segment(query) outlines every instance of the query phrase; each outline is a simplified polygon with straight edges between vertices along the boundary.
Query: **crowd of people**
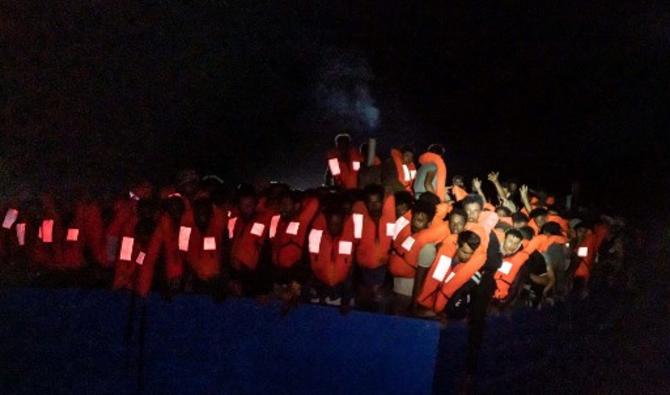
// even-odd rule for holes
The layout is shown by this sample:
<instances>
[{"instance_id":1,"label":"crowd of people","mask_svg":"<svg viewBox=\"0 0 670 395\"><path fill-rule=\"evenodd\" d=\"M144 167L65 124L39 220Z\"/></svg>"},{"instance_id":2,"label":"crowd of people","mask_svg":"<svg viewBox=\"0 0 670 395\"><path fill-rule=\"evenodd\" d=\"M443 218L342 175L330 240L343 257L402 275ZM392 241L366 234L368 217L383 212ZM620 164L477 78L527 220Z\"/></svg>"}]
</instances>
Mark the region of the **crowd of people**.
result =
<instances>
[{"instance_id":1,"label":"crowd of people","mask_svg":"<svg viewBox=\"0 0 670 395\"><path fill-rule=\"evenodd\" d=\"M19 194L3 202L0 254L4 285L16 283L53 287L104 286L146 297L152 290L168 298L180 293L205 293L219 300L231 296L250 296L265 300L275 297L283 302L286 311L302 302L338 306L343 314L354 308L375 312L445 320L469 317L471 321L483 320L486 313L508 311L519 306L541 307L563 302L570 295L586 298L593 281L623 281L624 220L582 208L574 194L563 199L539 189L532 189L513 180L503 181L495 171L487 175L496 196L485 196L482 180L474 178L469 189L461 175L448 180L444 146L433 144L416 159L412 147L395 147L383 161L366 143L357 148L346 132L337 136L324 161L327 169L324 185L308 190L296 190L285 184L272 182L264 186L241 185L229 189L218 176L201 176L194 170L179 171L174 184L157 189L147 180L134 181L127 192L113 202L97 199L82 191L56 194L45 191L38 196Z\"/></svg>"}]
</instances>

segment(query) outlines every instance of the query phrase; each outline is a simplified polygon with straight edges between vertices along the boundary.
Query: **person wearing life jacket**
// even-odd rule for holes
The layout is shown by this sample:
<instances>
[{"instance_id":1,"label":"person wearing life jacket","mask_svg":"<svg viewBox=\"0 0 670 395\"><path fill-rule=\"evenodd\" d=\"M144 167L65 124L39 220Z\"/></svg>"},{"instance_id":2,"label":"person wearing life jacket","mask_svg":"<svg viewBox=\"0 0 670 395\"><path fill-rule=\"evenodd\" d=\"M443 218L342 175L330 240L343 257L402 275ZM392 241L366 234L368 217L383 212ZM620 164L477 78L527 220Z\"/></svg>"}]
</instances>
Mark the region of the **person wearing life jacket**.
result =
<instances>
[{"instance_id":1,"label":"person wearing life jacket","mask_svg":"<svg viewBox=\"0 0 670 395\"><path fill-rule=\"evenodd\" d=\"M540 230L548 221L548 211L544 208L540 207L532 210L529 214L529 219L528 225L534 229L537 234L541 234Z\"/></svg>"},{"instance_id":2,"label":"person wearing life jacket","mask_svg":"<svg viewBox=\"0 0 670 395\"><path fill-rule=\"evenodd\" d=\"M368 160L369 144L366 142L360 145L359 150L362 159L361 166L358 173L358 188L362 189L370 185L378 185L382 183L383 171L382 162L378 155L375 152L373 159L372 164L368 164Z\"/></svg>"},{"instance_id":3,"label":"person wearing life jacket","mask_svg":"<svg viewBox=\"0 0 670 395\"><path fill-rule=\"evenodd\" d=\"M562 232L559 224L555 222L547 222L543 226L538 236L534 237L525 249L529 254L528 269L530 284L530 304L535 307L557 290L560 297L564 296L568 280L570 259L569 258L568 239Z\"/></svg>"},{"instance_id":4,"label":"person wearing life jacket","mask_svg":"<svg viewBox=\"0 0 670 395\"><path fill-rule=\"evenodd\" d=\"M420 198L421 194L425 192L431 192L437 195L441 201L446 201L446 190L447 168L443 158L445 151L444 147L439 144L432 144L428 147L428 151L419 157L420 168L417 171L413 186L415 197Z\"/></svg>"},{"instance_id":5,"label":"person wearing life jacket","mask_svg":"<svg viewBox=\"0 0 670 395\"><path fill-rule=\"evenodd\" d=\"M351 136L346 133L340 133L335 138L335 148L328 151L326 159L327 161L326 185L333 185L341 187L345 189L354 189L358 187L358 173L363 163L364 159L361 154L351 143Z\"/></svg>"},{"instance_id":6,"label":"person wearing life jacket","mask_svg":"<svg viewBox=\"0 0 670 395\"><path fill-rule=\"evenodd\" d=\"M159 205L152 199L142 199L138 201L137 208L123 224L120 230L120 246L117 261L114 265L114 276L112 286L115 290L124 289L143 296L148 294L151 284L146 283L146 275L141 276L147 257L151 250L155 250L155 240L154 236L159 214ZM143 277L143 281L139 280Z\"/></svg>"},{"instance_id":7,"label":"person wearing life jacket","mask_svg":"<svg viewBox=\"0 0 670 395\"><path fill-rule=\"evenodd\" d=\"M106 259L104 265L109 268L113 268L118 259L118 250L120 247L120 233L125 223L130 220L136 213L137 203L142 199L147 199L151 197L153 193L153 186L147 181L140 181L133 184L127 194L114 202L112 219L105 230L105 241Z\"/></svg>"},{"instance_id":8,"label":"person wearing life jacket","mask_svg":"<svg viewBox=\"0 0 670 395\"><path fill-rule=\"evenodd\" d=\"M503 241L501 244L502 262L501 266L494 275L496 286L493 302L498 308L504 308L512 303L518 295L520 291L523 279L525 279L524 266L527 261L529 256L528 252L524 250L523 245L524 235L520 230L511 228L505 232Z\"/></svg>"},{"instance_id":9,"label":"person wearing life jacket","mask_svg":"<svg viewBox=\"0 0 670 395\"><path fill-rule=\"evenodd\" d=\"M439 228L431 228L431 224L435 215L435 205L423 200L418 200L413 207L410 220L405 219L401 222L396 221L395 228L396 238L394 239L393 248L389 261L389 269L394 278L392 310L395 314L403 314L408 312L411 306L415 280L417 273L417 267L427 268L432 264L436 251L436 243L444 239L446 232Z\"/></svg>"},{"instance_id":10,"label":"person wearing life jacket","mask_svg":"<svg viewBox=\"0 0 670 395\"><path fill-rule=\"evenodd\" d=\"M258 195L252 186L242 185L237 190L237 205L228 221L228 237L230 241L230 248L231 292L235 295L250 295L257 296L268 293L272 285L270 275L272 270L270 262L260 259L264 254L269 233L271 218L268 211L259 211L258 206Z\"/></svg>"},{"instance_id":11,"label":"person wearing life jacket","mask_svg":"<svg viewBox=\"0 0 670 395\"><path fill-rule=\"evenodd\" d=\"M580 224L576 230L577 238L571 245L573 249L573 255L576 265L574 275L575 287L581 298L588 296L588 283L601 245L607 236L608 232L607 224L602 223L594 225L591 230L584 224Z\"/></svg>"},{"instance_id":12,"label":"person wearing life jacket","mask_svg":"<svg viewBox=\"0 0 670 395\"><path fill-rule=\"evenodd\" d=\"M455 201L459 202L465 198L468 194L465 188L464 176L457 175L452 178L452 186L451 191Z\"/></svg>"},{"instance_id":13,"label":"person wearing life jacket","mask_svg":"<svg viewBox=\"0 0 670 395\"><path fill-rule=\"evenodd\" d=\"M300 193L293 191L286 191L280 198L279 214L271 217L269 235L274 271L273 275L274 289L276 295L289 304L297 302L302 292L302 286L307 279L309 272L307 264L303 259L306 239L310 225L319 208L319 200L314 197L303 197Z\"/></svg>"},{"instance_id":14,"label":"person wearing life jacket","mask_svg":"<svg viewBox=\"0 0 670 395\"><path fill-rule=\"evenodd\" d=\"M517 212L518 209L515 200L518 194L518 190L517 185L515 181L511 181L506 183L501 183L499 180L499 172L490 172L488 175L488 179L494 186L497 192L499 202L500 206L507 208L511 212L509 214Z\"/></svg>"},{"instance_id":15,"label":"person wearing life jacket","mask_svg":"<svg viewBox=\"0 0 670 395\"><path fill-rule=\"evenodd\" d=\"M194 292L216 296L221 296L224 290L222 280L226 235L228 228L228 220L222 212L216 211L207 193L201 193L193 200L191 213L186 212L182 219L178 237L178 249L192 275L192 288Z\"/></svg>"},{"instance_id":16,"label":"person wearing life jacket","mask_svg":"<svg viewBox=\"0 0 670 395\"><path fill-rule=\"evenodd\" d=\"M525 214L518 212L516 212L511 215L513 229L514 228L519 229L523 227L528 226L530 219ZM535 230L533 229L533 230L535 234Z\"/></svg>"},{"instance_id":17,"label":"person wearing life jacket","mask_svg":"<svg viewBox=\"0 0 670 395\"><path fill-rule=\"evenodd\" d=\"M367 309L375 311L379 309L382 297L381 291L385 281L386 276L390 250L395 230L396 210L394 194L385 196L383 187L379 185L372 185L364 188L364 201L355 203L353 210L352 218L354 225L354 236L358 243L356 250L355 260L360 278L357 301L357 305Z\"/></svg>"},{"instance_id":18,"label":"person wearing life jacket","mask_svg":"<svg viewBox=\"0 0 670 395\"><path fill-rule=\"evenodd\" d=\"M395 175L394 180L405 190L409 192L413 192L413 184L417 174L417 170L414 161L414 154L412 149L408 146L404 146L399 149L393 148L390 153L391 157L390 160L393 164L394 174Z\"/></svg>"},{"instance_id":19,"label":"person wearing life jacket","mask_svg":"<svg viewBox=\"0 0 670 395\"><path fill-rule=\"evenodd\" d=\"M410 192L405 191L402 191L394 193L395 207L396 207L395 212L395 219L402 217L412 209L414 203L414 199Z\"/></svg>"},{"instance_id":20,"label":"person wearing life jacket","mask_svg":"<svg viewBox=\"0 0 670 395\"><path fill-rule=\"evenodd\" d=\"M351 303L353 299L353 288L352 273L356 244L356 240L354 236L354 226L352 217L345 214L341 206L335 202L327 205L324 209L314 220L308 235L308 251L311 271L313 276L311 283L309 298L312 303L318 303L341 307L339 312L346 314L351 308Z\"/></svg>"}]
</instances>

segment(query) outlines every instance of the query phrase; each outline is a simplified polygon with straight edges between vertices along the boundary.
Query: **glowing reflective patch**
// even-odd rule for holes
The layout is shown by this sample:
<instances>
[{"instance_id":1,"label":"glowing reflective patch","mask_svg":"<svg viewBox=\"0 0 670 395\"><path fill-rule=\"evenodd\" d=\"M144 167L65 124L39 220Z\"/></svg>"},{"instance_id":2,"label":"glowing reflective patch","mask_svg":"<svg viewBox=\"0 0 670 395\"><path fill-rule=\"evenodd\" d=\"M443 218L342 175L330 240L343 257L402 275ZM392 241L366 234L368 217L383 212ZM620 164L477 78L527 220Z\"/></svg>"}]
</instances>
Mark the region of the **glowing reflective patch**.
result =
<instances>
[{"instance_id":1,"label":"glowing reflective patch","mask_svg":"<svg viewBox=\"0 0 670 395\"><path fill-rule=\"evenodd\" d=\"M362 162L354 161L352 163L352 167L354 171L359 171L361 163Z\"/></svg>"},{"instance_id":2,"label":"glowing reflective patch","mask_svg":"<svg viewBox=\"0 0 670 395\"><path fill-rule=\"evenodd\" d=\"M18 243L19 246L24 246L25 244L25 234L26 224L24 223L17 223L16 226L16 231Z\"/></svg>"},{"instance_id":3,"label":"glowing reflective patch","mask_svg":"<svg viewBox=\"0 0 670 395\"><path fill-rule=\"evenodd\" d=\"M67 232L66 241L78 241L79 229L75 228L68 228Z\"/></svg>"},{"instance_id":4,"label":"glowing reflective patch","mask_svg":"<svg viewBox=\"0 0 670 395\"><path fill-rule=\"evenodd\" d=\"M129 198L133 200L138 201L140 200L140 197L131 191L129 193Z\"/></svg>"},{"instance_id":5,"label":"glowing reflective patch","mask_svg":"<svg viewBox=\"0 0 670 395\"><path fill-rule=\"evenodd\" d=\"M286 229L286 233L289 235L297 235L299 230L300 224L299 222L290 222L287 227Z\"/></svg>"},{"instance_id":6,"label":"glowing reflective patch","mask_svg":"<svg viewBox=\"0 0 670 395\"><path fill-rule=\"evenodd\" d=\"M233 217L235 218L231 218L228 222L228 229L229 239L233 239L234 238L235 224L236 226L237 217Z\"/></svg>"},{"instance_id":7,"label":"glowing reflective patch","mask_svg":"<svg viewBox=\"0 0 670 395\"><path fill-rule=\"evenodd\" d=\"M42 239L42 229L41 225L38 229L38 237L41 241Z\"/></svg>"},{"instance_id":8,"label":"glowing reflective patch","mask_svg":"<svg viewBox=\"0 0 670 395\"><path fill-rule=\"evenodd\" d=\"M323 230L312 229L309 235L308 246L310 254L311 253L319 253L320 249L320 245L323 232Z\"/></svg>"},{"instance_id":9,"label":"glowing reflective patch","mask_svg":"<svg viewBox=\"0 0 670 395\"><path fill-rule=\"evenodd\" d=\"M131 261L132 259L132 255L134 240L134 238L130 237L123 237L120 252L119 259L123 261Z\"/></svg>"},{"instance_id":10,"label":"glowing reflective patch","mask_svg":"<svg viewBox=\"0 0 670 395\"><path fill-rule=\"evenodd\" d=\"M389 237L394 237L395 233L395 224L393 223L387 223L386 226L386 236Z\"/></svg>"},{"instance_id":11,"label":"glowing reflective patch","mask_svg":"<svg viewBox=\"0 0 670 395\"><path fill-rule=\"evenodd\" d=\"M337 176L341 173L338 159L337 158L333 158L328 160L328 164L330 171L333 176Z\"/></svg>"},{"instance_id":12,"label":"glowing reflective patch","mask_svg":"<svg viewBox=\"0 0 670 395\"><path fill-rule=\"evenodd\" d=\"M254 223L252 226L250 233L257 236L261 237L266 226L260 223Z\"/></svg>"},{"instance_id":13,"label":"glowing reflective patch","mask_svg":"<svg viewBox=\"0 0 670 395\"><path fill-rule=\"evenodd\" d=\"M403 242L401 246L407 251L410 251L415 242L415 240L412 236L408 236Z\"/></svg>"},{"instance_id":14,"label":"glowing reflective patch","mask_svg":"<svg viewBox=\"0 0 670 395\"><path fill-rule=\"evenodd\" d=\"M356 213L357 214L353 214L354 230L354 237L357 239L362 239L363 221L364 218L362 214Z\"/></svg>"},{"instance_id":15,"label":"glowing reflective patch","mask_svg":"<svg viewBox=\"0 0 670 395\"><path fill-rule=\"evenodd\" d=\"M9 209L7 212L3 221L3 228L8 229L10 229L18 217L19 212L15 209Z\"/></svg>"},{"instance_id":16,"label":"glowing reflective patch","mask_svg":"<svg viewBox=\"0 0 670 395\"><path fill-rule=\"evenodd\" d=\"M456 273L452 272L451 272L444 282L445 284L452 280L453 278L454 276L455 278Z\"/></svg>"},{"instance_id":17,"label":"glowing reflective patch","mask_svg":"<svg viewBox=\"0 0 670 395\"><path fill-rule=\"evenodd\" d=\"M203 250L207 251L211 251L216 250L216 241L215 237L205 237L203 241Z\"/></svg>"},{"instance_id":18,"label":"glowing reflective patch","mask_svg":"<svg viewBox=\"0 0 670 395\"><path fill-rule=\"evenodd\" d=\"M140 251L136 259L136 263L141 266L142 265L143 265L146 254L144 252Z\"/></svg>"},{"instance_id":19,"label":"glowing reflective patch","mask_svg":"<svg viewBox=\"0 0 670 395\"><path fill-rule=\"evenodd\" d=\"M411 180L414 180L416 177L417 171L415 170L410 170L410 176Z\"/></svg>"},{"instance_id":20,"label":"glowing reflective patch","mask_svg":"<svg viewBox=\"0 0 670 395\"><path fill-rule=\"evenodd\" d=\"M393 238L395 240L403 229L408 225L409 225L410 221L403 216L401 216L396 220L395 224L395 228Z\"/></svg>"},{"instance_id":21,"label":"glowing reflective patch","mask_svg":"<svg viewBox=\"0 0 670 395\"><path fill-rule=\"evenodd\" d=\"M43 220L41 229L42 231L42 239L44 243L51 243L53 240L53 228L54 220Z\"/></svg>"},{"instance_id":22,"label":"glowing reflective patch","mask_svg":"<svg viewBox=\"0 0 670 395\"><path fill-rule=\"evenodd\" d=\"M352 242L348 241L340 241L338 247L338 253L344 255L351 255L353 244Z\"/></svg>"},{"instance_id":23,"label":"glowing reflective patch","mask_svg":"<svg viewBox=\"0 0 670 395\"><path fill-rule=\"evenodd\" d=\"M578 250L578 257L587 257L588 255L588 247L579 247Z\"/></svg>"},{"instance_id":24,"label":"glowing reflective patch","mask_svg":"<svg viewBox=\"0 0 670 395\"><path fill-rule=\"evenodd\" d=\"M404 181L411 181L411 177L409 168L407 165L403 164L402 167L403 171Z\"/></svg>"},{"instance_id":25,"label":"glowing reflective patch","mask_svg":"<svg viewBox=\"0 0 670 395\"><path fill-rule=\"evenodd\" d=\"M232 213L229 209L227 212L227 217L230 218L232 214Z\"/></svg>"},{"instance_id":26,"label":"glowing reflective patch","mask_svg":"<svg viewBox=\"0 0 670 395\"><path fill-rule=\"evenodd\" d=\"M179 250L182 251L188 251L191 231L192 229L189 227L181 226L179 231L178 246Z\"/></svg>"},{"instance_id":27,"label":"glowing reflective patch","mask_svg":"<svg viewBox=\"0 0 670 395\"><path fill-rule=\"evenodd\" d=\"M436 267L433 273L432 278L438 281L442 282L450 268L452 261L452 259L442 254L439 259Z\"/></svg>"},{"instance_id":28,"label":"glowing reflective patch","mask_svg":"<svg viewBox=\"0 0 670 395\"><path fill-rule=\"evenodd\" d=\"M269 235L270 238L274 238L276 234L277 228L280 219L280 215L276 215L271 218L271 222L270 226Z\"/></svg>"},{"instance_id":29,"label":"glowing reflective patch","mask_svg":"<svg viewBox=\"0 0 670 395\"><path fill-rule=\"evenodd\" d=\"M510 262L506 261L503 261L501 267L497 270L500 272L506 275L509 275L513 266Z\"/></svg>"}]
</instances>

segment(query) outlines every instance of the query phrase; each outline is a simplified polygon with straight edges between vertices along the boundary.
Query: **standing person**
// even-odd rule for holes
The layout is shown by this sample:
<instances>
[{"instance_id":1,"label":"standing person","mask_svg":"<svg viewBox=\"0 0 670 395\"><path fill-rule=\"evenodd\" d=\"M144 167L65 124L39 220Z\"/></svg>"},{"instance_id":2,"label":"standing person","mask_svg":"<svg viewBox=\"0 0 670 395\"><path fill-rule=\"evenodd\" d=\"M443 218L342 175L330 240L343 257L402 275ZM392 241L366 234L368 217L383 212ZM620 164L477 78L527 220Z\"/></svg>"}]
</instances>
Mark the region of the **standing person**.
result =
<instances>
[{"instance_id":1,"label":"standing person","mask_svg":"<svg viewBox=\"0 0 670 395\"><path fill-rule=\"evenodd\" d=\"M445 150L443 146L439 144L433 144L428 147L428 151L419 157L419 162L421 165L417 172L416 178L413 185L415 197L418 199L425 192L431 192L437 195L441 201L446 201L446 191L447 169L444 159Z\"/></svg>"},{"instance_id":2,"label":"standing person","mask_svg":"<svg viewBox=\"0 0 670 395\"><path fill-rule=\"evenodd\" d=\"M327 151L327 163L328 169L326 175L326 185L333 185L341 187L345 189L356 189L358 186L358 173L361 167L363 160L361 153L352 144L351 136L347 133L340 133L335 138L335 148Z\"/></svg>"},{"instance_id":3,"label":"standing person","mask_svg":"<svg viewBox=\"0 0 670 395\"><path fill-rule=\"evenodd\" d=\"M413 192L413 184L417 174L417 170L414 161L414 153L410 146L404 146L399 149L391 149L391 156L390 160L392 161L394 172L393 182L400 185L405 190L409 192Z\"/></svg>"}]
</instances>

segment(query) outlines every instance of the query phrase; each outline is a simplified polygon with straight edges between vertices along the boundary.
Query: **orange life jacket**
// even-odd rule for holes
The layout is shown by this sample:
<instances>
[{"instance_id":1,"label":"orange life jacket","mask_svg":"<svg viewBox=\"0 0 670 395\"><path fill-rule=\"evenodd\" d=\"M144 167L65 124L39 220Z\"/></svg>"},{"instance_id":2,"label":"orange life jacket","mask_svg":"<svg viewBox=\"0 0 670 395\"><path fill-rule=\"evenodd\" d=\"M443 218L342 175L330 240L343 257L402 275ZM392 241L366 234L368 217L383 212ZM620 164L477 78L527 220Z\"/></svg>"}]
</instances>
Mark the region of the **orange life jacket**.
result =
<instances>
[{"instance_id":1,"label":"orange life jacket","mask_svg":"<svg viewBox=\"0 0 670 395\"><path fill-rule=\"evenodd\" d=\"M392 275L396 277L414 278L418 262L417 262L419 254L424 245L431 243L437 243L445 239L449 234L449 229L448 222L441 222L430 226L414 234L410 234L411 231L411 224L406 225L410 230L402 233L406 234L405 238L400 236L393 241L393 249L389 261L389 268Z\"/></svg>"},{"instance_id":2,"label":"orange life jacket","mask_svg":"<svg viewBox=\"0 0 670 395\"><path fill-rule=\"evenodd\" d=\"M601 224L595 227L594 231L588 233L582 242L577 245L574 250L579 260L575 275L576 278L589 279L593 265L596 259L598 251L608 232L607 227Z\"/></svg>"},{"instance_id":3,"label":"orange life jacket","mask_svg":"<svg viewBox=\"0 0 670 395\"><path fill-rule=\"evenodd\" d=\"M434 164L437 169L434 180L432 181L436 184L435 193L443 203L446 199L445 193L446 189L447 168L445 163L441 156L437 154L430 152L426 152L419 157L419 164L424 165L430 163Z\"/></svg>"},{"instance_id":4,"label":"orange life jacket","mask_svg":"<svg viewBox=\"0 0 670 395\"><path fill-rule=\"evenodd\" d=\"M317 198L309 198L303 204L302 210L296 219L292 221L281 218L277 213L271 217L269 235L271 242L273 264L282 268L291 268L302 259L307 232L310 224L319 208L319 203Z\"/></svg>"},{"instance_id":5,"label":"orange life jacket","mask_svg":"<svg viewBox=\"0 0 670 395\"><path fill-rule=\"evenodd\" d=\"M354 189L358 187L358 173L363 163L363 159L358 149L351 147L349 151L350 161L347 163L341 158L338 149L330 149L327 154L327 164L336 186L340 186L346 189Z\"/></svg>"},{"instance_id":6,"label":"orange life jacket","mask_svg":"<svg viewBox=\"0 0 670 395\"><path fill-rule=\"evenodd\" d=\"M543 253L547 252L548 248L553 244L567 244L567 238L562 235L547 235L541 234L533 237L528 244L524 249L529 255L536 251Z\"/></svg>"},{"instance_id":7,"label":"orange life jacket","mask_svg":"<svg viewBox=\"0 0 670 395\"><path fill-rule=\"evenodd\" d=\"M251 221L245 222L240 216L233 216L228 221L228 234L231 241L231 263L233 267L238 270L245 268L251 270L255 270L258 264L263 246L269 234L269 227L271 219L267 214L257 213Z\"/></svg>"},{"instance_id":8,"label":"orange life jacket","mask_svg":"<svg viewBox=\"0 0 670 395\"><path fill-rule=\"evenodd\" d=\"M228 228L228 220L222 210L213 210L207 229L203 232L195 224L192 210L188 210L182 218L182 222L179 230L177 242L181 255L198 278L202 280L207 280L216 277L220 272L224 254L224 250L223 243L226 237L226 232Z\"/></svg>"},{"instance_id":9,"label":"orange life jacket","mask_svg":"<svg viewBox=\"0 0 670 395\"><path fill-rule=\"evenodd\" d=\"M355 242L352 216L348 217L345 222L342 234L336 237L331 236L328 232L325 216L323 214L319 214L314 221L308 237L308 249L309 253L311 270L317 279L324 284L331 287L343 283L349 275L355 251Z\"/></svg>"},{"instance_id":10,"label":"orange life jacket","mask_svg":"<svg viewBox=\"0 0 670 395\"><path fill-rule=\"evenodd\" d=\"M569 226L569 222L565 219L557 215L550 214L545 218L547 218L547 222L554 222L558 223L564 235L568 235Z\"/></svg>"},{"instance_id":11,"label":"orange life jacket","mask_svg":"<svg viewBox=\"0 0 670 395\"><path fill-rule=\"evenodd\" d=\"M402 158L402 153L396 149L391 149L391 156L395 165L398 181L404 186L407 191L411 192L413 191L412 186L414 181L416 177L416 167L414 163L404 164Z\"/></svg>"},{"instance_id":12,"label":"orange life jacket","mask_svg":"<svg viewBox=\"0 0 670 395\"><path fill-rule=\"evenodd\" d=\"M507 303L510 289L514 283L522 267L527 261L529 257L529 253L522 248L512 255L503 257L501 267L495 272L494 277L497 289L494 294L494 298L500 304Z\"/></svg>"},{"instance_id":13,"label":"orange life jacket","mask_svg":"<svg viewBox=\"0 0 670 395\"><path fill-rule=\"evenodd\" d=\"M382 213L378 223L376 223L369 214L365 205L363 202L357 202L353 208L352 220L354 225L354 238L358 241L358 246L356 250L356 261L359 266L370 269L374 269L384 265L388 264L389 254L395 230L395 201L393 193L385 197Z\"/></svg>"}]
</instances>

